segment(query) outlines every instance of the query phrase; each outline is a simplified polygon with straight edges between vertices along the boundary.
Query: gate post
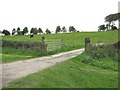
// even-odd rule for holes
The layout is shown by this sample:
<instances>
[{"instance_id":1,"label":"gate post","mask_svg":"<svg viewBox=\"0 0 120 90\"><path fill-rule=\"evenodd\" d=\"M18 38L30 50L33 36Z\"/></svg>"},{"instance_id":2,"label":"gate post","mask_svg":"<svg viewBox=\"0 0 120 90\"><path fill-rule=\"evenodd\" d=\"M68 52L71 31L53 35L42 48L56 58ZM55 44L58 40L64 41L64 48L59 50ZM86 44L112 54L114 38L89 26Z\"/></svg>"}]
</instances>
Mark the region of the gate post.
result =
<instances>
[{"instance_id":1,"label":"gate post","mask_svg":"<svg viewBox=\"0 0 120 90\"><path fill-rule=\"evenodd\" d=\"M45 37L43 35L42 40L42 44L45 44Z\"/></svg>"},{"instance_id":2,"label":"gate post","mask_svg":"<svg viewBox=\"0 0 120 90\"><path fill-rule=\"evenodd\" d=\"M41 45L41 51L47 51L47 44L45 42L45 37L43 35Z\"/></svg>"},{"instance_id":3,"label":"gate post","mask_svg":"<svg viewBox=\"0 0 120 90\"><path fill-rule=\"evenodd\" d=\"M90 45L90 39L91 38L87 37L85 39L85 51L87 51Z\"/></svg>"},{"instance_id":4,"label":"gate post","mask_svg":"<svg viewBox=\"0 0 120 90\"><path fill-rule=\"evenodd\" d=\"M64 43L63 42L63 38L61 38L61 49L63 47Z\"/></svg>"}]
</instances>

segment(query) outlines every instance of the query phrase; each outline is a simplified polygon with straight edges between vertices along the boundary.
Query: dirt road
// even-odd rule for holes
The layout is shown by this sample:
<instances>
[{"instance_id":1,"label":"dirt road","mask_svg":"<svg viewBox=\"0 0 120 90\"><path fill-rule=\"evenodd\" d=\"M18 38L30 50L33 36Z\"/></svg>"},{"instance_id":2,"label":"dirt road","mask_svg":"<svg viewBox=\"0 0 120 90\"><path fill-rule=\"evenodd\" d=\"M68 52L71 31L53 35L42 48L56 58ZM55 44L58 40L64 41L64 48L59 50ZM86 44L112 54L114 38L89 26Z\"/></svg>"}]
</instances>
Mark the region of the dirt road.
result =
<instances>
[{"instance_id":1,"label":"dirt road","mask_svg":"<svg viewBox=\"0 0 120 90\"><path fill-rule=\"evenodd\" d=\"M3 87L7 86L8 83L19 78L27 76L29 74L37 72L41 70L49 67L53 65L69 59L78 55L82 53L83 51L84 53L84 49L79 49L77 50L70 51L68 52L64 52L62 53L49 56L42 57L38 58L31 59L23 61L19 61L11 63L6 64L1 64L0 66L2 65L2 73L0 73L0 76L2 76L2 85Z\"/></svg>"}]
</instances>

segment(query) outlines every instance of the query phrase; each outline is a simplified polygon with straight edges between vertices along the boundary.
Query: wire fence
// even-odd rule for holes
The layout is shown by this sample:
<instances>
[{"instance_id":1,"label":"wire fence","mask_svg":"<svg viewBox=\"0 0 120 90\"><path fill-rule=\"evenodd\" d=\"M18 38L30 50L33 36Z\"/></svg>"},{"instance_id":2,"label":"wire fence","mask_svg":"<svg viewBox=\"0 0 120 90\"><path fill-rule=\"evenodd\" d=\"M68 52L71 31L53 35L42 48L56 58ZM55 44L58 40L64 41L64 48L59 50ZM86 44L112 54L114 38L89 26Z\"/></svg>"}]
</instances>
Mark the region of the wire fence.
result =
<instances>
[{"instance_id":1,"label":"wire fence","mask_svg":"<svg viewBox=\"0 0 120 90\"><path fill-rule=\"evenodd\" d=\"M62 45L61 39L56 39L52 40L54 39L50 39L45 41L47 43L48 47L47 46L47 51L51 51L59 49L63 46Z\"/></svg>"},{"instance_id":2,"label":"wire fence","mask_svg":"<svg viewBox=\"0 0 120 90\"><path fill-rule=\"evenodd\" d=\"M45 41L47 44L47 51L51 51L59 49L63 47L72 47L81 46L81 44L78 40L74 39L71 41L72 40L68 40L64 38L61 38L57 39L53 39L45 40Z\"/></svg>"}]
</instances>

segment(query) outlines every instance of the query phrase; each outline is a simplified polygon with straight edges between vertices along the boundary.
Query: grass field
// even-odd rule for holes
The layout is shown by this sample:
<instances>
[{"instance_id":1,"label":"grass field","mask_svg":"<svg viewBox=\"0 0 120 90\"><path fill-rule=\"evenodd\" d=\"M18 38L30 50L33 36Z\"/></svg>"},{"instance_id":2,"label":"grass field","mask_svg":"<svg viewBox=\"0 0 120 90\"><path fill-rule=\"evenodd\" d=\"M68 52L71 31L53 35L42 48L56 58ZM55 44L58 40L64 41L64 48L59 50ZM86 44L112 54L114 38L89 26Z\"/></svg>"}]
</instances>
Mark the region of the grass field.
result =
<instances>
[{"instance_id":1,"label":"grass field","mask_svg":"<svg viewBox=\"0 0 120 90\"><path fill-rule=\"evenodd\" d=\"M34 38L30 38L29 36L3 36L2 39L5 40L23 41L37 42L41 42L41 37L44 36L45 36L46 39L45 40L48 45L48 52L42 52L44 53L32 51L26 50L17 49L11 48L2 48L2 55L1 53L3 60L2 58L3 62L2 60L3 63L10 62L14 61L19 60L29 59L30 58L43 56L50 55L61 52L72 50L80 48L83 48L84 46L84 41L85 37L90 37L91 41L91 43L112 43L117 41L118 39L118 31L112 31L108 32L87 32L73 33L57 34L39 35L35 35ZM63 48L59 48L61 47L61 38L63 38L63 42L65 46ZM24 55L22 54L25 53Z\"/></svg>"},{"instance_id":2,"label":"grass field","mask_svg":"<svg viewBox=\"0 0 120 90\"><path fill-rule=\"evenodd\" d=\"M95 66L92 66L88 64L81 63L80 60L81 59L83 55L80 55L80 56L73 58L69 60L56 65L51 67L51 68L43 70L37 73L32 74L15 81L9 84L8 88L117 88L118 86L118 74L117 72L112 70L111 68L107 69L103 69Z\"/></svg>"},{"instance_id":3,"label":"grass field","mask_svg":"<svg viewBox=\"0 0 120 90\"><path fill-rule=\"evenodd\" d=\"M30 36L24 36L26 35L22 36L3 36L2 39L4 40L8 40L23 41L28 41L35 42L39 42L41 41L41 37L44 36L45 36L47 42L48 41L56 41L54 40L58 41L57 40L59 41L59 39L63 38L64 43L67 45L67 44L71 44L74 45L72 44L78 45L82 44L83 46L85 37L90 37L93 44L94 43L103 42L107 43L114 42L118 40L118 31L110 31L108 32L87 32L71 33L55 34L47 34L39 35L35 35L34 38L30 38ZM75 42L76 43L71 43L71 42Z\"/></svg>"},{"instance_id":4,"label":"grass field","mask_svg":"<svg viewBox=\"0 0 120 90\"><path fill-rule=\"evenodd\" d=\"M94 59L92 60L88 63L84 63L81 61L85 60L89 60L91 58L89 58L87 53L84 53L80 55L69 60L58 64L47 69L41 71L37 73L31 74L27 76L17 80L13 82L8 85L8 88L117 88L118 86L118 62L109 57L106 57L101 60ZM90 37L91 39L91 43L113 43L117 41L118 41L118 32L116 31L112 31L110 32L88 32L76 33L62 34L42 35L36 35L34 38L30 39L29 36L6 36L2 38L5 40L13 40L22 41L20 40L27 41L33 41L37 42L41 41L41 37L44 36L45 36L46 40L46 43L51 41L52 42L60 42L60 39L63 38L64 44L66 45L65 47L56 49L52 48L52 43L49 48L50 51L46 52L40 53L34 51L32 52L28 50L15 49L9 48L3 48L3 62L10 62L23 59L22 60L30 58L48 55L51 55L57 53L71 50L84 47L84 41L85 37ZM23 54L24 52L24 56Z\"/></svg>"}]
</instances>

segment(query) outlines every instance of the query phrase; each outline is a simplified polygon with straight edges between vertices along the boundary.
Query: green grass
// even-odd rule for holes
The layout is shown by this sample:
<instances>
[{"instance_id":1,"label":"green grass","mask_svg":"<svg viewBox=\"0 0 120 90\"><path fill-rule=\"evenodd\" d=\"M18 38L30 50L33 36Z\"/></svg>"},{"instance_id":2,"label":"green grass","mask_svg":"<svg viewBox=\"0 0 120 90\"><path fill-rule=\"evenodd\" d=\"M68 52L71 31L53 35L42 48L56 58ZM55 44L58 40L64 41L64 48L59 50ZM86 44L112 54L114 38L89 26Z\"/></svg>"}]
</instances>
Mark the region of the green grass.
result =
<instances>
[{"instance_id":1,"label":"green grass","mask_svg":"<svg viewBox=\"0 0 120 90\"><path fill-rule=\"evenodd\" d=\"M107 44L94 46L96 45L92 45L88 47L90 48L87 48L86 53L85 51L82 55L81 62L95 66L100 67L106 69L110 69L116 71L118 71L118 52L120 47L118 47L119 42L115 42L117 43Z\"/></svg>"},{"instance_id":2,"label":"green grass","mask_svg":"<svg viewBox=\"0 0 120 90\"><path fill-rule=\"evenodd\" d=\"M52 51L44 52L39 52L31 50L25 49L18 49L7 47L3 48L2 49L2 54L0 54L0 55L2 58L1 60L0 58L0 62L5 63L14 62L15 61L24 60L32 58L46 56L56 54L62 52L69 51L77 48L71 47L66 47Z\"/></svg>"},{"instance_id":3,"label":"green grass","mask_svg":"<svg viewBox=\"0 0 120 90\"><path fill-rule=\"evenodd\" d=\"M88 63L82 63L81 61L84 59L88 60L91 58L85 53L82 54L65 62L62 62L47 69L41 71L37 73L31 74L27 76L17 80L9 84L7 88L117 88L118 86L118 62L113 60L111 59L113 58L106 57L101 60L94 59L86 62L90 62ZM84 47L84 41L85 37L90 37L92 43L112 43L117 41L118 39L118 32L116 31L112 31L110 32L92 32L72 33L62 34L42 35L37 35L33 38L29 38L29 36L11 36L13 37L8 36L4 36L3 39L7 40L28 41L33 41L37 42L41 41L41 37L44 36L45 36L47 43L51 41L52 42L60 42L60 38L63 38L64 42L64 43L67 47L60 48L56 49L53 48L51 43L50 42L49 51L47 52L40 53L36 52L31 52L26 50L22 50L9 48L3 48L3 58L9 57L7 62L11 62L15 60L16 59L12 57L15 55L17 55L15 56L21 58L25 55L25 58L31 58L40 56L51 55L57 53L71 50ZM10 57L8 56L11 56L11 60L9 60ZM5 59L3 59L3 62L5 62ZM27 56L33 56L31 57L26 57Z\"/></svg>"},{"instance_id":4,"label":"green grass","mask_svg":"<svg viewBox=\"0 0 120 90\"><path fill-rule=\"evenodd\" d=\"M2 55L1 53L2 59L2 63L11 62L19 60L23 60L35 57L37 52L28 50L20 49L18 49L6 47L7 48L2 48Z\"/></svg>"},{"instance_id":5,"label":"green grass","mask_svg":"<svg viewBox=\"0 0 120 90\"><path fill-rule=\"evenodd\" d=\"M78 55L80 56L71 59L67 61L63 62L60 63L47 69L41 71L37 73L32 74L17 80L13 82L8 85L8 88L117 88L118 86L118 76L117 72L110 69L101 69L103 68L93 66L86 64L80 62L80 58L82 58L82 55Z\"/></svg>"},{"instance_id":6,"label":"green grass","mask_svg":"<svg viewBox=\"0 0 120 90\"><path fill-rule=\"evenodd\" d=\"M117 41L118 39L118 31L111 31L107 32L88 32L72 33L59 34L39 35L35 35L34 38L30 38L29 36L3 36L2 39L5 40L23 41L37 42L41 42L42 35L43 36L45 36L46 40L45 38L47 45L48 43L48 52L44 52L42 53L33 51L29 53L28 54L29 50L22 50L18 49L20 50L13 49L14 51L10 51L13 50L9 48L2 48L3 52L2 51L3 55L3 63L6 62L10 62L18 60L22 60L30 58L43 56L50 55L61 52L68 51L80 48L83 48L84 46L84 41L85 37L90 37L91 41L91 43L112 43ZM63 41L65 46L63 48L59 48L61 47L61 38L63 38ZM7 53L4 53L4 51L7 51ZM27 57L27 56L31 56L32 57ZM9 55L6 55L7 54ZM26 57L23 57L24 56Z\"/></svg>"},{"instance_id":7,"label":"green grass","mask_svg":"<svg viewBox=\"0 0 120 90\"><path fill-rule=\"evenodd\" d=\"M82 62L86 64L87 64L98 67L105 69L109 69L114 71L118 71L118 61L111 59L113 58L107 57L101 59L97 59L91 58L89 54L85 53L82 53L80 60Z\"/></svg>"},{"instance_id":8,"label":"green grass","mask_svg":"<svg viewBox=\"0 0 120 90\"><path fill-rule=\"evenodd\" d=\"M39 42L41 41L41 37L44 36L45 36L47 42L48 41L54 41L52 42L57 41L59 42L62 37L63 39L63 40L65 44L65 45L69 45L74 46L72 45L76 46L80 45L84 45L84 41L85 37L90 37L92 42L92 43L96 43L100 42L107 43L114 42L118 40L118 31L111 31L107 32L86 32L72 33L56 34L49 34L45 35L47 34L41 35L35 35L34 38L30 38L30 36L3 36L2 39L5 40L9 40L22 41L26 41Z\"/></svg>"}]
</instances>

